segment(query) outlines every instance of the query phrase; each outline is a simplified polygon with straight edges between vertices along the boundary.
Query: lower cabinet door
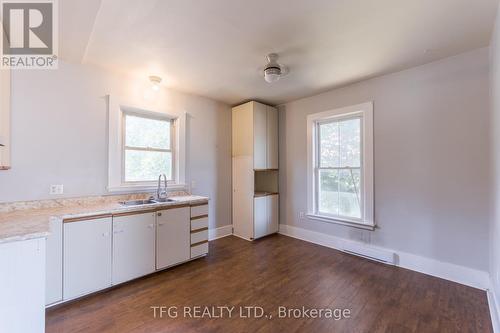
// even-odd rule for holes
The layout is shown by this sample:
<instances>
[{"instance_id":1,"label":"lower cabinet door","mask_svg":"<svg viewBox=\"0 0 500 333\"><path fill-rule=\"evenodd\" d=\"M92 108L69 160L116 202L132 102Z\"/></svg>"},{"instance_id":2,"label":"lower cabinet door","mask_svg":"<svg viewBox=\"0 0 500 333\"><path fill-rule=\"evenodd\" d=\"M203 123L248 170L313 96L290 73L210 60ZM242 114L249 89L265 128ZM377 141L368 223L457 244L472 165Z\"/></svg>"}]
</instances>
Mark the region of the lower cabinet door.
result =
<instances>
[{"instance_id":1,"label":"lower cabinet door","mask_svg":"<svg viewBox=\"0 0 500 333\"><path fill-rule=\"evenodd\" d=\"M268 225L267 202L267 196L260 197L254 198L254 239L259 238L264 236L268 234Z\"/></svg>"},{"instance_id":2,"label":"lower cabinet door","mask_svg":"<svg viewBox=\"0 0 500 333\"><path fill-rule=\"evenodd\" d=\"M275 194L276 195L271 195L266 197L267 201L267 211L268 219L267 230L267 234L272 234L278 232L279 224L279 195Z\"/></svg>"},{"instance_id":3,"label":"lower cabinet door","mask_svg":"<svg viewBox=\"0 0 500 333\"><path fill-rule=\"evenodd\" d=\"M64 231L63 251L64 255L63 264L63 296L64 300L69 300L96 291L106 288L111 286L112 250L112 217L74 222L64 223L63 229Z\"/></svg>"},{"instance_id":4,"label":"lower cabinet door","mask_svg":"<svg viewBox=\"0 0 500 333\"><path fill-rule=\"evenodd\" d=\"M155 213L148 213L113 217L113 252L112 275L112 282L114 285L155 272Z\"/></svg>"},{"instance_id":5,"label":"lower cabinet door","mask_svg":"<svg viewBox=\"0 0 500 333\"><path fill-rule=\"evenodd\" d=\"M61 220L52 220L50 223L50 234L47 238L46 243L46 294L45 304L47 305L62 301L63 297L63 224Z\"/></svg>"},{"instance_id":6,"label":"lower cabinet door","mask_svg":"<svg viewBox=\"0 0 500 333\"><path fill-rule=\"evenodd\" d=\"M40 238L3 243L0 243L0 261L1 265L0 274L0 332L5 333L41 333L45 332L45 310L44 306L45 290L44 280L45 274L45 238Z\"/></svg>"},{"instance_id":7,"label":"lower cabinet door","mask_svg":"<svg viewBox=\"0 0 500 333\"><path fill-rule=\"evenodd\" d=\"M156 245L157 249L156 262L156 269L162 269L190 259L190 207L174 208L157 212L157 240Z\"/></svg>"}]
</instances>

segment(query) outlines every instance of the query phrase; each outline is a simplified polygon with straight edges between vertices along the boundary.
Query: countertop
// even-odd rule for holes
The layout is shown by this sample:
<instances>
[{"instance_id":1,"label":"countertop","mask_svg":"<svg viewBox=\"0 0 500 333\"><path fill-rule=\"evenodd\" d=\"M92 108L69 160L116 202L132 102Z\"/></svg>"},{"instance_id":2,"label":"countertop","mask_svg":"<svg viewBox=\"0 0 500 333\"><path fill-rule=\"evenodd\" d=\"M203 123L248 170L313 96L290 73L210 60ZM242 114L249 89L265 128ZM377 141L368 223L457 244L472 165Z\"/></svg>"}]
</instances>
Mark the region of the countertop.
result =
<instances>
[{"instance_id":1,"label":"countertop","mask_svg":"<svg viewBox=\"0 0 500 333\"><path fill-rule=\"evenodd\" d=\"M4 243L23 240L46 237L50 234L50 222L55 219L60 220L100 215L156 209L161 209L162 207L186 204L198 204L208 202L209 198L201 196L188 195L182 196L174 196L169 198L176 200L172 202L159 203L136 206L123 206L118 202L122 200L113 201L107 200L103 202L96 201L86 202L82 200L58 207L23 209L0 213L0 243Z\"/></svg>"}]
</instances>

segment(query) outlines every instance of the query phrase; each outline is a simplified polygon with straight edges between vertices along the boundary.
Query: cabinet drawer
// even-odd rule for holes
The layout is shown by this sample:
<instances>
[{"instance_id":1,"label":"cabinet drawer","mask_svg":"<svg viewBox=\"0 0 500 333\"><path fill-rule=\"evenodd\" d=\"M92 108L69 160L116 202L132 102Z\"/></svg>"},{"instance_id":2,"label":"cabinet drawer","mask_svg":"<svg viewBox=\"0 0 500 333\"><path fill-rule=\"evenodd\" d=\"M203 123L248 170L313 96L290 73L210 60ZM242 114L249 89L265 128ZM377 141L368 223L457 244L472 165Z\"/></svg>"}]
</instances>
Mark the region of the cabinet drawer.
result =
<instances>
[{"instance_id":1,"label":"cabinet drawer","mask_svg":"<svg viewBox=\"0 0 500 333\"><path fill-rule=\"evenodd\" d=\"M208 215L208 204L204 204L206 205L194 206L192 206L191 209L191 217L195 217L199 216Z\"/></svg>"},{"instance_id":2,"label":"cabinet drawer","mask_svg":"<svg viewBox=\"0 0 500 333\"><path fill-rule=\"evenodd\" d=\"M208 227L208 217L205 217L203 218L191 220L191 230L196 230Z\"/></svg>"},{"instance_id":3,"label":"cabinet drawer","mask_svg":"<svg viewBox=\"0 0 500 333\"><path fill-rule=\"evenodd\" d=\"M208 253L208 242L195 246L191 247L191 258L197 257Z\"/></svg>"},{"instance_id":4,"label":"cabinet drawer","mask_svg":"<svg viewBox=\"0 0 500 333\"><path fill-rule=\"evenodd\" d=\"M208 240L208 229L206 230L200 231L195 233L191 233L191 244L193 244Z\"/></svg>"}]
</instances>

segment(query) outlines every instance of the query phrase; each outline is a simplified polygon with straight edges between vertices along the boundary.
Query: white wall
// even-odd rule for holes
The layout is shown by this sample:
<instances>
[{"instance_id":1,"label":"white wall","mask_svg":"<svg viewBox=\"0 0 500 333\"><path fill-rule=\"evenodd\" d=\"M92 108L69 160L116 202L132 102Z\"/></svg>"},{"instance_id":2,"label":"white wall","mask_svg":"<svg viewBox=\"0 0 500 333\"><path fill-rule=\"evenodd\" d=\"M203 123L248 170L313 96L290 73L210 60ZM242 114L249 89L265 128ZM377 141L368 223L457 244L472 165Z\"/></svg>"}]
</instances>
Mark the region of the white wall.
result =
<instances>
[{"instance_id":1,"label":"white wall","mask_svg":"<svg viewBox=\"0 0 500 333\"><path fill-rule=\"evenodd\" d=\"M492 285L492 289L494 292L497 300L500 300L500 9L499 9L493 34L490 49L491 85L490 89L491 103L491 133L492 145L491 143L492 167L492 219L490 237L490 277Z\"/></svg>"},{"instance_id":2,"label":"white wall","mask_svg":"<svg viewBox=\"0 0 500 333\"><path fill-rule=\"evenodd\" d=\"M488 271L489 191L489 152L488 49L480 49L468 53L393 74L369 80L283 105L280 114L280 159L281 223L353 240L366 242L379 246L483 271ZM299 218L299 212L307 212L306 184L306 115L360 103L374 101L375 183L375 221L380 228L373 232L322 222Z\"/></svg>"},{"instance_id":3,"label":"white wall","mask_svg":"<svg viewBox=\"0 0 500 333\"><path fill-rule=\"evenodd\" d=\"M49 195L49 184L64 184L65 197L107 194L107 105L104 95L113 94L121 104L128 104L175 114L189 113L187 152L187 179L197 181L192 193L210 196L213 213L210 223L212 227L230 224L231 168L231 111L229 106L206 98L163 89L157 93L152 92L147 77L138 79L104 71L95 67L60 62L59 70L36 70L14 71L12 81L12 170L0 172L0 202L54 198Z\"/></svg>"}]
</instances>

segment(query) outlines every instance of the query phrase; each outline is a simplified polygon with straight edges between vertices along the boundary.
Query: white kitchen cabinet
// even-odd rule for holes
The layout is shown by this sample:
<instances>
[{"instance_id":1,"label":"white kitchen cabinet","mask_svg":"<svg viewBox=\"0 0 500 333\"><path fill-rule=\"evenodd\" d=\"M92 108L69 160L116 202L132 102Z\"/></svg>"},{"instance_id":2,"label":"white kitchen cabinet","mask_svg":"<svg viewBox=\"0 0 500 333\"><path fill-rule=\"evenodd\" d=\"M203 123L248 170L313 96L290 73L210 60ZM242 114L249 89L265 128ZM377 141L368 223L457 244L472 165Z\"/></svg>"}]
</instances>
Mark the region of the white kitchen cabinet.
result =
<instances>
[{"instance_id":1,"label":"white kitchen cabinet","mask_svg":"<svg viewBox=\"0 0 500 333\"><path fill-rule=\"evenodd\" d=\"M254 103L253 114L253 132L254 150L253 154L254 158L254 169L267 169L267 106L259 103Z\"/></svg>"},{"instance_id":2,"label":"white kitchen cabinet","mask_svg":"<svg viewBox=\"0 0 500 333\"><path fill-rule=\"evenodd\" d=\"M277 212L279 208L278 199L274 199L269 202L265 199L259 200L262 195L267 196L279 193L278 185L279 165L278 112L276 108L252 101L232 108L232 136L233 140L232 153L232 181L233 185L232 204L233 231L235 235L245 239L251 240L277 231L277 221L269 224L269 217L264 224L263 217L267 211ZM277 219L278 215L273 213L272 220ZM260 208L256 209L255 205Z\"/></svg>"},{"instance_id":3,"label":"white kitchen cabinet","mask_svg":"<svg viewBox=\"0 0 500 333\"><path fill-rule=\"evenodd\" d=\"M277 109L273 107L258 103L253 103L253 135L254 149L253 153L255 170L261 170L278 169L278 116Z\"/></svg>"},{"instance_id":4,"label":"white kitchen cabinet","mask_svg":"<svg viewBox=\"0 0 500 333\"><path fill-rule=\"evenodd\" d=\"M195 205L191 207L191 212L190 214L191 218L195 217L199 217L208 215L209 210L208 206L209 208L208 204L202 204L200 205Z\"/></svg>"},{"instance_id":5,"label":"white kitchen cabinet","mask_svg":"<svg viewBox=\"0 0 500 333\"><path fill-rule=\"evenodd\" d=\"M163 210L158 212L157 216L156 261L156 269L161 269L189 260L191 256L190 251L190 207L182 207Z\"/></svg>"},{"instance_id":6,"label":"white kitchen cabinet","mask_svg":"<svg viewBox=\"0 0 500 333\"><path fill-rule=\"evenodd\" d=\"M62 301L63 297L63 225L62 220L56 219L50 220L50 234L47 238L46 243L46 293L45 304L48 305Z\"/></svg>"},{"instance_id":7,"label":"white kitchen cabinet","mask_svg":"<svg viewBox=\"0 0 500 333\"><path fill-rule=\"evenodd\" d=\"M209 249L208 242L205 242L191 247L191 258L194 258L202 256L207 254Z\"/></svg>"},{"instance_id":8,"label":"white kitchen cabinet","mask_svg":"<svg viewBox=\"0 0 500 333\"><path fill-rule=\"evenodd\" d=\"M204 217L202 218L192 219L191 222L191 231L199 230L200 229L207 228L208 230L208 217Z\"/></svg>"},{"instance_id":9,"label":"white kitchen cabinet","mask_svg":"<svg viewBox=\"0 0 500 333\"><path fill-rule=\"evenodd\" d=\"M113 285L128 281L151 273L155 271L155 246L156 230L155 213L152 212L138 214L113 216L113 222L112 281Z\"/></svg>"},{"instance_id":10,"label":"white kitchen cabinet","mask_svg":"<svg viewBox=\"0 0 500 333\"><path fill-rule=\"evenodd\" d=\"M268 206L267 201L268 201L266 196L261 197L256 197L254 200L254 233L253 238L259 238L267 235L268 231L268 217L267 208Z\"/></svg>"},{"instance_id":11,"label":"white kitchen cabinet","mask_svg":"<svg viewBox=\"0 0 500 333\"><path fill-rule=\"evenodd\" d=\"M233 127L232 136L233 140L232 157L249 156L253 159L253 169L258 170L278 169L278 112L276 108L255 102L249 102L234 108L232 114Z\"/></svg>"},{"instance_id":12,"label":"white kitchen cabinet","mask_svg":"<svg viewBox=\"0 0 500 333\"><path fill-rule=\"evenodd\" d=\"M11 164L10 158L11 152L10 132L11 116L11 74L9 69L2 69L0 72L0 170L5 170L10 168Z\"/></svg>"},{"instance_id":13,"label":"white kitchen cabinet","mask_svg":"<svg viewBox=\"0 0 500 333\"><path fill-rule=\"evenodd\" d=\"M208 240L209 236L208 227L208 218L209 208L208 204L199 204L191 206L190 240L190 258L194 258L208 254Z\"/></svg>"},{"instance_id":14,"label":"white kitchen cabinet","mask_svg":"<svg viewBox=\"0 0 500 333\"><path fill-rule=\"evenodd\" d=\"M252 158L249 156L240 156L236 157L233 157L232 173L233 179L232 184L233 188L232 199L232 219L234 231L234 234L245 239L251 239L253 236L253 212L254 190L254 174Z\"/></svg>"},{"instance_id":15,"label":"white kitchen cabinet","mask_svg":"<svg viewBox=\"0 0 500 333\"><path fill-rule=\"evenodd\" d=\"M277 109L273 107L267 106L266 111L267 118L266 125L266 169L278 169L278 117L278 113Z\"/></svg>"},{"instance_id":16,"label":"white kitchen cabinet","mask_svg":"<svg viewBox=\"0 0 500 333\"><path fill-rule=\"evenodd\" d=\"M255 239L263 237L277 232L278 230L279 201L279 197L276 193L275 195L268 195L254 198L254 233L253 238Z\"/></svg>"},{"instance_id":17,"label":"white kitchen cabinet","mask_svg":"<svg viewBox=\"0 0 500 333\"><path fill-rule=\"evenodd\" d=\"M63 226L64 233L63 248L63 296L64 300L68 300L96 291L107 288L111 286L112 256L112 217L103 217L89 220L65 222Z\"/></svg>"},{"instance_id":18,"label":"white kitchen cabinet","mask_svg":"<svg viewBox=\"0 0 500 333\"><path fill-rule=\"evenodd\" d=\"M45 250L46 240L44 238L4 243L0 244L0 264L2 268L0 275L0 332L11 333L43 333L45 330L45 310L44 306L45 300Z\"/></svg>"},{"instance_id":19,"label":"white kitchen cabinet","mask_svg":"<svg viewBox=\"0 0 500 333\"><path fill-rule=\"evenodd\" d=\"M278 232L279 226L279 195L277 194L272 194L274 195L269 195L266 197L267 211L267 234L272 234Z\"/></svg>"}]
</instances>

